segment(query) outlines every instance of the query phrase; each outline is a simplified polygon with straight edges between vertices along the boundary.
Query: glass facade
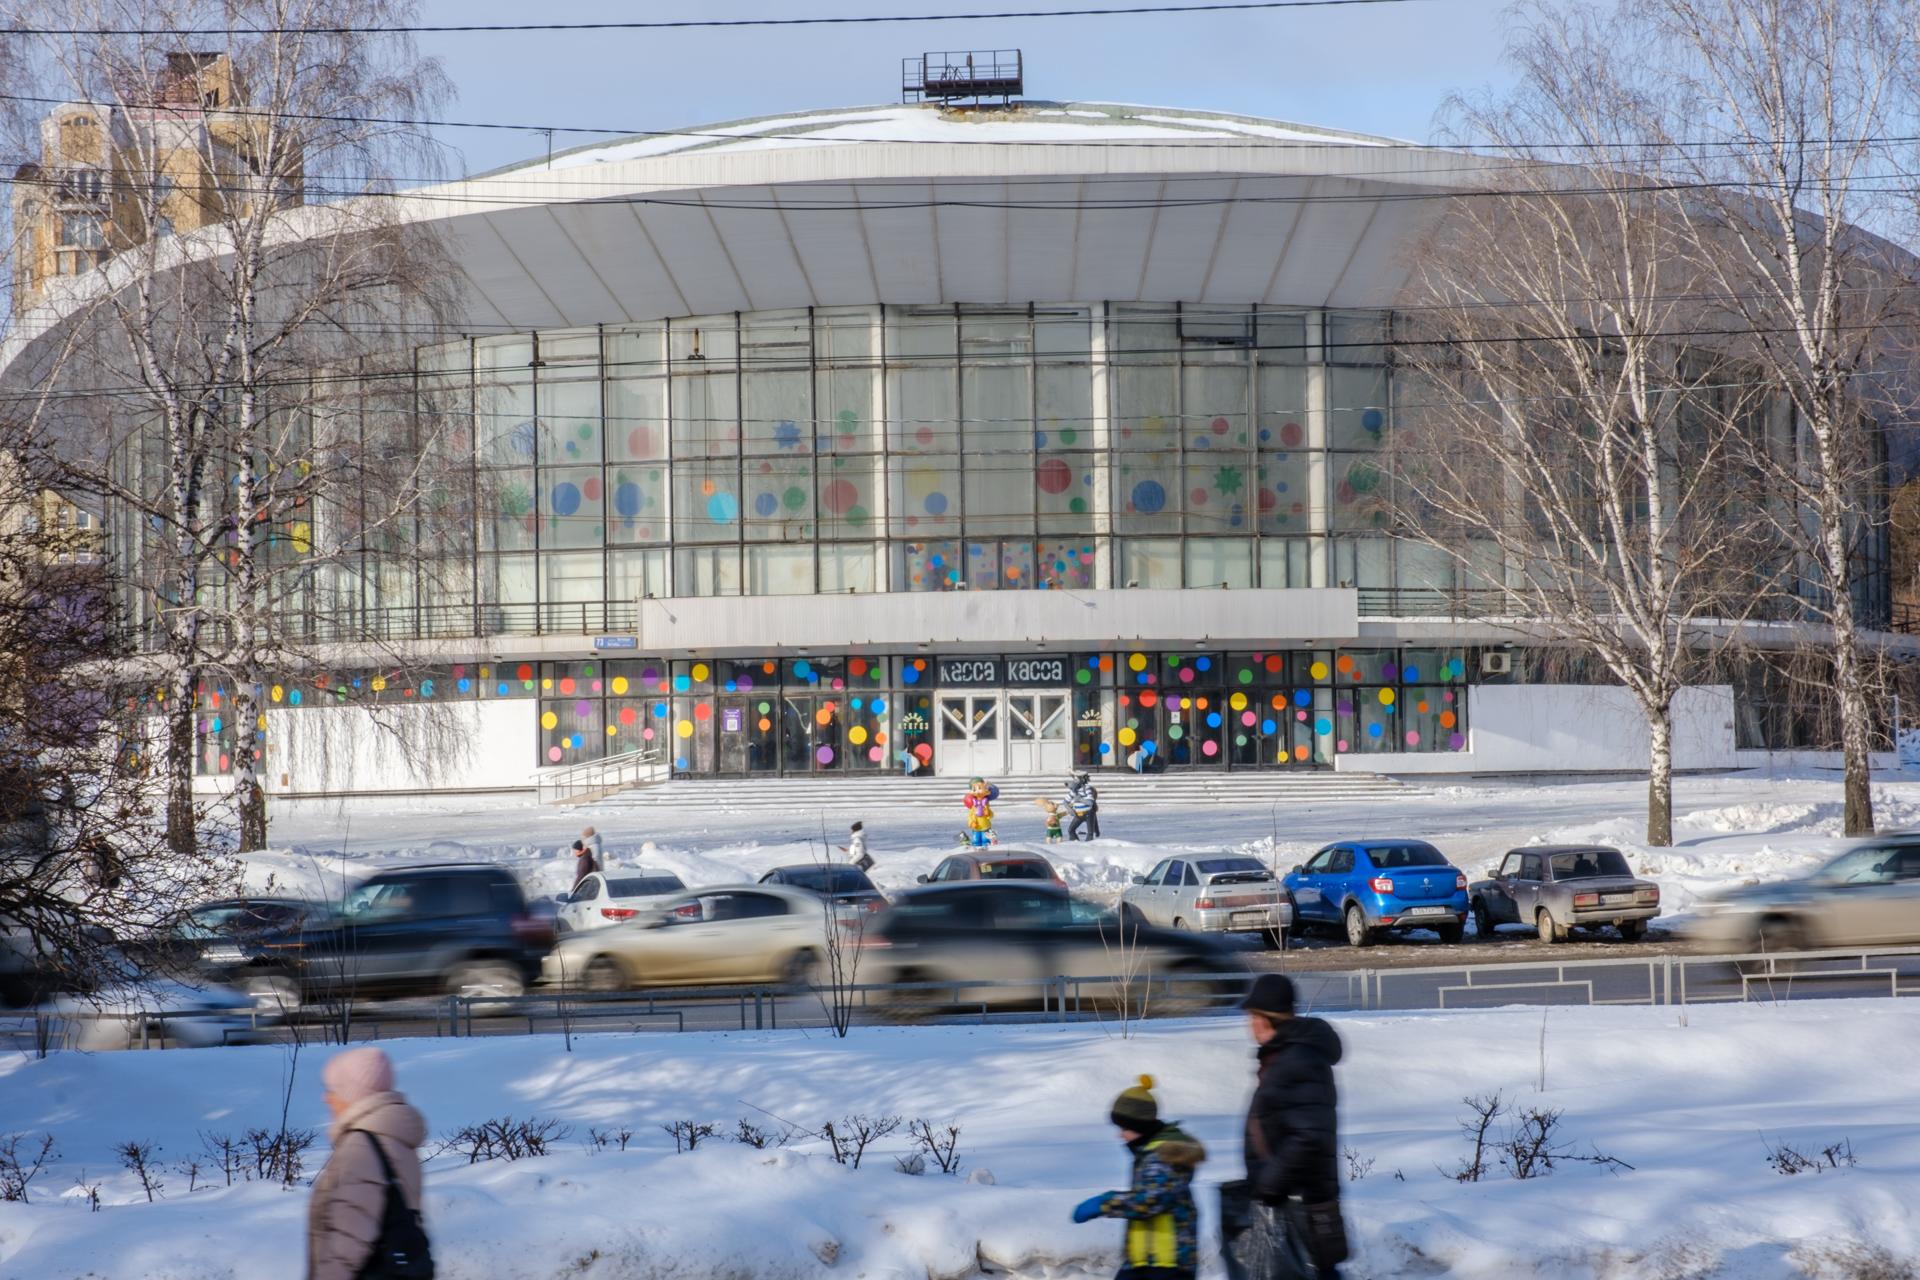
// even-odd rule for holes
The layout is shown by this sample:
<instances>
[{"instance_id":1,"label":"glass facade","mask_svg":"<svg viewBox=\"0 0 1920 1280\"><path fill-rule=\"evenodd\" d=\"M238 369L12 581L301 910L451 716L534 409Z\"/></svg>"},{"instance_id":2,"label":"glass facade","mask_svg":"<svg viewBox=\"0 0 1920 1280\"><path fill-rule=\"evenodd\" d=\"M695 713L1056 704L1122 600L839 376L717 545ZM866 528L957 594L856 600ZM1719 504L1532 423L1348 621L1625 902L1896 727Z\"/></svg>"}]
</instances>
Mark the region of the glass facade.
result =
<instances>
[{"instance_id":1,"label":"glass facade","mask_svg":"<svg viewBox=\"0 0 1920 1280\"><path fill-rule=\"evenodd\" d=\"M443 452L409 536L435 554L425 566L370 545L289 604L294 635L502 634L550 628L646 597L1116 588L1363 586L1446 590L1450 565L1386 537L1386 471L1377 461L1398 413L1389 316L1293 309L1065 303L1011 308L864 306L692 317L617 327L484 337L418 350L411 375L341 380L363 394L313 431L428 438ZM355 512L331 503L287 545L355 545Z\"/></svg>"}]
</instances>

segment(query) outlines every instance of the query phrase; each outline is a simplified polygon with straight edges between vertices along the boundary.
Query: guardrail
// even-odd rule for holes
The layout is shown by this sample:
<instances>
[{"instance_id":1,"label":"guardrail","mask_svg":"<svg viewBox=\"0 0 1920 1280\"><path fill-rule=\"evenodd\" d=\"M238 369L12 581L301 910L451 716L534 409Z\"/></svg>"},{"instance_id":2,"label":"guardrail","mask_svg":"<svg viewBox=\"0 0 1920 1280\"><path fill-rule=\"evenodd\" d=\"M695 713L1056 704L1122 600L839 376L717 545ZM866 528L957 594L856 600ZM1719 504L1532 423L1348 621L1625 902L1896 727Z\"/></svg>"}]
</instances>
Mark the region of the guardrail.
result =
<instances>
[{"instance_id":1,"label":"guardrail","mask_svg":"<svg viewBox=\"0 0 1920 1280\"><path fill-rule=\"evenodd\" d=\"M953 978L921 982L798 988L764 984L606 992L547 989L519 996L452 996L411 1006L394 1003L360 1009L351 1028L355 1042L416 1034L443 1037L561 1032L818 1029L831 1022L822 997L851 996L856 1023L912 1019L997 1023L1230 1014L1234 996L1254 975L1245 969L1225 972L1070 976L1015 980ZM1465 1010L1545 1004L1679 1006L1858 996L1896 998L1920 994L1920 946L1725 956L1672 954L1371 969L1291 970L1303 1012ZM15 1047L62 1040L61 1027L94 1018L124 1022L130 1048L167 1047L166 1025L176 1019L207 1019L208 1011L61 1013L27 1010L9 1021ZM296 1034L277 1017L255 1016L239 1034L249 1040L276 1039ZM324 1037L327 1022L308 1024Z\"/></svg>"}]
</instances>

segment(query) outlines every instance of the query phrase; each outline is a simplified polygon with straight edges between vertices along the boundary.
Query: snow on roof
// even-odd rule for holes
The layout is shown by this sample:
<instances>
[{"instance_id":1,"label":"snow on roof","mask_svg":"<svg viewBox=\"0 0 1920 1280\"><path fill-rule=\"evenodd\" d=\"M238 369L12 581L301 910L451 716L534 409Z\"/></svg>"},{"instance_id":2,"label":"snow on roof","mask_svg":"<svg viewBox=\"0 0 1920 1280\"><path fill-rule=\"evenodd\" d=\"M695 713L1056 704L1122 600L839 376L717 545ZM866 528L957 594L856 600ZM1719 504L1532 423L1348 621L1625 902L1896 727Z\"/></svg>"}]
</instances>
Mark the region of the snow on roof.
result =
<instances>
[{"instance_id":1,"label":"snow on roof","mask_svg":"<svg viewBox=\"0 0 1920 1280\"><path fill-rule=\"evenodd\" d=\"M532 159L476 176L495 177L527 169L567 169L675 154L882 143L1004 144L1009 143L1076 144L1219 142L1310 144L1371 147L1409 145L1392 139L1231 114L1112 104L1025 102L1006 108L952 109L934 103L845 108L763 117L661 131L573 148L547 159Z\"/></svg>"}]
</instances>

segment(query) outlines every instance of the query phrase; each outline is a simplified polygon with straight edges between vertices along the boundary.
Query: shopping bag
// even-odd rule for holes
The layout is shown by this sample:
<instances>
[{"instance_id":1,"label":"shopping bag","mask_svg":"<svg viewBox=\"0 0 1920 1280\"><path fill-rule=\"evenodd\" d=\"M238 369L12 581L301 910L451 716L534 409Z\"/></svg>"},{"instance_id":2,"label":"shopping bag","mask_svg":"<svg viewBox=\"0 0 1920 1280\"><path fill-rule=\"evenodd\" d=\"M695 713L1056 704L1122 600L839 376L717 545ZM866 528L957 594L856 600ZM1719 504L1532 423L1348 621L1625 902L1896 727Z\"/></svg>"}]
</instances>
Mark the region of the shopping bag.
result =
<instances>
[{"instance_id":1,"label":"shopping bag","mask_svg":"<svg viewBox=\"0 0 1920 1280\"><path fill-rule=\"evenodd\" d=\"M1223 1260L1229 1280L1315 1280L1319 1273L1308 1251L1308 1242L1297 1215L1256 1200L1246 1180L1221 1184L1220 1193Z\"/></svg>"}]
</instances>

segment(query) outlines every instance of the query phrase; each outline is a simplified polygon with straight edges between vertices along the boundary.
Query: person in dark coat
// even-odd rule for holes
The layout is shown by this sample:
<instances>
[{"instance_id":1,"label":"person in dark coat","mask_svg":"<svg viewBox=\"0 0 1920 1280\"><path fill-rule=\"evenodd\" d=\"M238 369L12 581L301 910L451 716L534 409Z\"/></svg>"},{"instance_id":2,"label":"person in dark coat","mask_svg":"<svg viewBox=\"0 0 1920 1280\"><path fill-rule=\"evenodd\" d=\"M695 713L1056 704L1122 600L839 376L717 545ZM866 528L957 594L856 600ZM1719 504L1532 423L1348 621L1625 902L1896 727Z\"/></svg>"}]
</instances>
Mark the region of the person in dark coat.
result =
<instances>
[{"instance_id":1,"label":"person in dark coat","mask_svg":"<svg viewBox=\"0 0 1920 1280\"><path fill-rule=\"evenodd\" d=\"M573 888L577 889L581 881L596 870L593 853L582 840L576 840L572 847L575 857L575 872Z\"/></svg>"},{"instance_id":2,"label":"person in dark coat","mask_svg":"<svg viewBox=\"0 0 1920 1280\"><path fill-rule=\"evenodd\" d=\"M1341 1041L1332 1026L1319 1018L1296 1016L1293 983L1283 974L1266 974L1259 977L1242 1003L1257 1048L1258 1078L1246 1121L1246 1175L1255 1198L1278 1209L1305 1236L1323 1280L1338 1280L1337 1264L1348 1256L1344 1228L1340 1217L1337 1124L1337 1093L1333 1068L1343 1055Z\"/></svg>"}]
</instances>

